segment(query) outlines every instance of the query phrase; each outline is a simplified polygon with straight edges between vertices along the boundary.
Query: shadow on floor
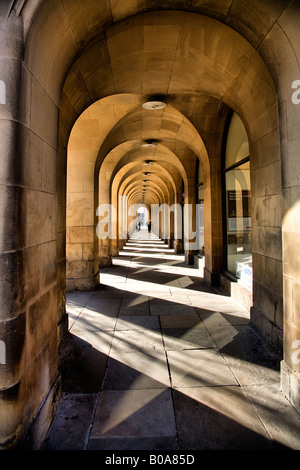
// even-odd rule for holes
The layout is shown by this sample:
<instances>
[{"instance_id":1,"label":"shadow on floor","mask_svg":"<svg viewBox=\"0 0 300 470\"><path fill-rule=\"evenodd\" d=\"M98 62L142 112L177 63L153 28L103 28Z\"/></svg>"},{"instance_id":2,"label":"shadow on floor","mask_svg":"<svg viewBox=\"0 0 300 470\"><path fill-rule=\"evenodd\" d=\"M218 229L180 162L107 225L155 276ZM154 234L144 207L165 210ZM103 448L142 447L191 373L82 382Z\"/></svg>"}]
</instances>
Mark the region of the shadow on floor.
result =
<instances>
[{"instance_id":1,"label":"shadow on floor","mask_svg":"<svg viewBox=\"0 0 300 470\"><path fill-rule=\"evenodd\" d=\"M153 379L153 374L148 370L140 370L99 352L87 342L69 333L62 343L60 351L60 367L62 379L63 396L58 411L41 450L275 450L288 448L283 444L277 443L269 436L240 386L213 386L203 382L201 387L170 388L169 375L160 373L161 381ZM168 365L162 352L160 362L166 373ZM148 357L158 363L158 357L152 351Z\"/></svg>"}]
</instances>

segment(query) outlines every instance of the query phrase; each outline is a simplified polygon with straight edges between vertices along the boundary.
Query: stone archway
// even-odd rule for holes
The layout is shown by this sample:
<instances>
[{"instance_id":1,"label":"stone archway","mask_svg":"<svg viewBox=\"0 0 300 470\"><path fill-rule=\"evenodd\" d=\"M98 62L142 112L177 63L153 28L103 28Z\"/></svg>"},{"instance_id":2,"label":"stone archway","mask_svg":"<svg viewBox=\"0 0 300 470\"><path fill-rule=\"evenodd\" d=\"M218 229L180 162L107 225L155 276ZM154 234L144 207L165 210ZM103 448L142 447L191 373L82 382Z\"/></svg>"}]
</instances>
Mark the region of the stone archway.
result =
<instances>
[{"instance_id":1,"label":"stone archway","mask_svg":"<svg viewBox=\"0 0 300 470\"><path fill-rule=\"evenodd\" d=\"M298 259L289 249L299 238L298 228L288 223L297 215L298 170L294 172L295 150L299 140L298 110L290 100L290 85L285 75L299 74L297 45L295 39L297 5L292 1L287 9L270 8L268 26L261 22L247 34L241 20L236 26L238 33L228 26L234 27L233 12L209 10L219 21L197 14L208 12L193 8L198 13L168 11L144 13L112 26L108 4L103 1L97 8L90 4L84 12L79 5L73 6L53 1L45 3L29 1L12 10L5 1L1 6L2 37L1 60L4 64L2 80L6 83L6 104L1 107L1 130L4 157L2 180L5 186L1 206L3 217L7 222L1 229L1 240L3 252L2 295L3 300L1 330L9 346L12 331L16 332L13 353L7 348L7 365L1 378L2 398L6 405L1 440L3 447L10 447L20 440L43 403L49 415L58 385L57 368L57 341L65 326L65 236L66 152L70 131L77 117L94 101L121 91L146 96L158 91L174 98L178 110L187 116L193 124L198 121L193 109L218 109L221 103L234 109L243 120L249 135L254 193L253 202L256 213L254 256L256 267L253 320L265 334L269 330L271 340L282 326L282 282L283 278L286 311L285 382L286 394L299 406L298 391L290 384L298 380L298 367L292 360L290 337L296 338L298 333L298 307L289 301L289 292L297 293L298 273ZM209 132L214 112L200 131L211 158L211 168L217 168L219 155L213 137L219 134ZM160 34L167 34L160 60L172 60L172 82L167 66L158 77L153 60L157 55ZM153 63L150 86L146 81L134 82L134 77L146 77L140 59L142 51L147 53L148 63ZM284 266L282 279L281 235L281 221L282 185L284 190L284 225L283 230ZM270 220L264 209L267 198L277 217ZM116 8L113 13L118 21L137 11L121 12ZM236 15L246 21L247 11L236 9ZM216 215L221 213L217 201L210 201ZM211 173L210 189L216 185L216 172ZM124 40L134 32L135 45ZM121 62L119 54L126 54L128 61ZM29 387L33 391L29 403L27 391ZM185 100L186 95L194 95L192 100ZM149 39L141 47L141 38ZM282 160L279 146L281 132ZM286 55L290 60L286 69ZM218 270L211 267L211 275ZM150 41L155 30L155 41ZM15 165L15 154L20 165ZM278 121L278 101L280 112Z\"/></svg>"}]
</instances>

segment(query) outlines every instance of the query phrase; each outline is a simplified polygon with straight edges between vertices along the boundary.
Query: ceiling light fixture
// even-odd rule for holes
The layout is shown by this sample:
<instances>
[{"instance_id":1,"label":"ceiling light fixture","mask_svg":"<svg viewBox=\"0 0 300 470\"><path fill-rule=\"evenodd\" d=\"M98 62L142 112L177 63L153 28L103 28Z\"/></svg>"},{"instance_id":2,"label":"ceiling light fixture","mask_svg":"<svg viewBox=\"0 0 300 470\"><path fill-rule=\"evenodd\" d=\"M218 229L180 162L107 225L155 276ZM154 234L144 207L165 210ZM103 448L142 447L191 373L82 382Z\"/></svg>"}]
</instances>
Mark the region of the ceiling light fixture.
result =
<instances>
[{"instance_id":1,"label":"ceiling light fixture","mask_svg":"<svg viewBox=\"0 0 300 470\"><path fill-rule=\"evenodd\" d=\"M149 101L142 104L143 109L150 110L155 110L162 109L166 107L166 103L162 101Z\"/></svg>"},{"instance_id":2,"label":"ceiling light fixture","mask_svg":"<svg viewBox=\"0 0 300 470\"><path fill-rule=\"evenodd\" d=\"M143 148L155 148L157 146L157 142L153 140L146 140L142 145Z\"/></svg>"}]
</instances>

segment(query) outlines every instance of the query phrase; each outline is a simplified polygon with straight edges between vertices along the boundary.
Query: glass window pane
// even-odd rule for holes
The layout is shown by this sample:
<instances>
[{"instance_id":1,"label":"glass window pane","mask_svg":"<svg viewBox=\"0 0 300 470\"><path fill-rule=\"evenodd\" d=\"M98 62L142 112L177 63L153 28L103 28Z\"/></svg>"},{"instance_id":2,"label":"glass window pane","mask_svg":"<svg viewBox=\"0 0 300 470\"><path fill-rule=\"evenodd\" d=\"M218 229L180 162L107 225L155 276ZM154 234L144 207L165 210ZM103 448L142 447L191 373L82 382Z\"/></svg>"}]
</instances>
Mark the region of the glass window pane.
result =
<instances>
[{"instance_id":1,"label":"glass window pane","mask_svg":"<svg viewBox=\"0 0 300 470\"><path fill-rule=\"evenodd\" d=\"M199 239L198 250L201 255L204 255L204 186L202 185L198 187L198 207L197 205L198 211L197 215L198 219L198 235Z\"/></svg>"},{"instance_id":2,"label":"glass window pane","mask_svg":"<svg viewBox=\"0 0 300 470\"><path fill-rule=\"evenodd\" d=\"M227 138L225 168L229 168L234 164L249 156L249 146L247 134L244 126L241 120L235 112L232 117Z\"/></svg>"},{"instance_id":3,"label":"glass window pane","mask_svg":"<svg viewBox=\"0 0 300 470\"><path fill-rule=\"evenodd\" d=\"M198 180L197 182L198 184L203 183L203 175L201 162L199 160L198 175Z\"/></svg>"},{"instance_id":4,"label":"glass window pane","mask_svg":"<svg viewBox=\"0 0 300 470\"><path fill-rule=\"evenodd\" d=\"M248 162L226 173L226 203L227 225L227 268L232 273L247 287L252 288L252 258L251 235L252 231L251 222L251 199L250 176L250 163Z\"/></svg>"}]
</instances>

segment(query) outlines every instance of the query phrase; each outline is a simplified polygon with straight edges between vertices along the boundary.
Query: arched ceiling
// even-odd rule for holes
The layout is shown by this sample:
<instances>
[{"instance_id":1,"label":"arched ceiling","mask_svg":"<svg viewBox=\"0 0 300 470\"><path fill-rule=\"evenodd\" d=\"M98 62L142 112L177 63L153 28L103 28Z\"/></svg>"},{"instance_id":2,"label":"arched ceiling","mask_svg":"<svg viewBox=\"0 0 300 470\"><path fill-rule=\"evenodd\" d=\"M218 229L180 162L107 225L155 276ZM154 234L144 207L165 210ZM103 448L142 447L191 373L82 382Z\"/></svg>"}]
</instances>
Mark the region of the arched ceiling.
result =
<instances>
[{"instance_id":1,"label":"arched ceiling","mask_svg":"<svg viewBox=\"0 0 300 470\"><path fill-rule=\"evenodd\" d=\"M230 106L240 114L250 132L261 132L261 127L255 129L249 122L249 114L259 121L262 103L270 107L274 96L274 88L272 80L265 65L256 51L245 39L222 23L213 19L191 13L174 11L165 11L136 15L105 29L104 34L97 34L90 43L78 37L77 44L84 46L71 67L65 81L61 98L61 122L66 129L71 126L78 115L76 123L71 134L69 149L75 148L69 155L69 163L75 165L80 149L93 147L93 153L89 149L87 162L95 172L95 187L102 195L102 200L110 201L112 196L109 192L117 169L133 158L141 163L153 157L157 165L168 163L170 168L177 167L173 175L180 173L186 187L195 175L196 159L200 159L205 179L209 174L209 148L213 139L221 133L225 118ZM165 101L166 105L163 109L148 110L143 108L143 103L152 99ZM133 193L142 196L143 169L141 164L135 167L141 187ZM142 147L148 139L157 142L155 150ZM81 26L76 23L74 33L79 35ZM72 141L74 132L79 148ZM268 127L268 122L264 122L264 133ZM75 5L71 12L75 15Z\"/></svg>"},{"instance_id":2,"label":"arched ceiling","mask_svg":"<svg viewBox=\"0 0 300 470\"><path fill-rule=\"evenodd\" d=\"M92 105L79 117L74 126L70 136L68 162L70 168L69 179L72 180L72 167L90 167L91 176L95 166L97 175L99 171L99 203L113 197L112 193L107 194L113 186L114 180L121 184L125 172L133 179L138 174L135 193L130 195L132 200L138 197L140 202L147 202L151 192L151 186L156 187L154 192L157 197L157 203L163 203L166 199L170 200L170 194L161 195L160 187L166 184L171 185L173 191L172 200L176 197L176 188L181 189L181 180L187 185L189 176L194 176L196 158L200 156L204 145L196 129L183 115L170 105L161 110L144 110L141 105L141 101L138 96L127 94L120 94L101 99ZM144 196L142 191L145 177L147 180L147 186ZM119 193L120 188L116 187L114 191ZM158 184L157 178L162 179Z\"/></svg>"},{"instance_id":3,"label":"arched ceiling","mask_svg":"<svg viewBox=\"0 0 300 470\"><path fill-rule=\"evenodd\" d=\"M222 132L227 111L231 106L240 116L253 140L257 139L271 130L277 117L274 83L269 72L256 48L288 4L285 0L264 6L258 0L253 9L241 1L201 2L197 0L160 2L152 1L85 0L28 0L15 3L15 11L24 18L24 35L28 39L25 54L26 67L60 109L60 130L64 129L67 140L72 129L69 145L69 176L79 172L82 165L83 188L98 171L105 187L111 185L111 176L119 162L125 163L133 148L140 147L138 160L145 160L150 149L141 148L146 139L156 139L159 144L154 153L156 164L168 163L188 182L195 173L196 159L201 161L205 179L209 174L209 156L215 152L215 142ZM145 111L141 104L152 98L164 100L167 105L163 110ZM273 107L274 118L268 110L267 119L265 110ZM268 20L264 15L268 10Z\"/></svg>"}]
</instances>

